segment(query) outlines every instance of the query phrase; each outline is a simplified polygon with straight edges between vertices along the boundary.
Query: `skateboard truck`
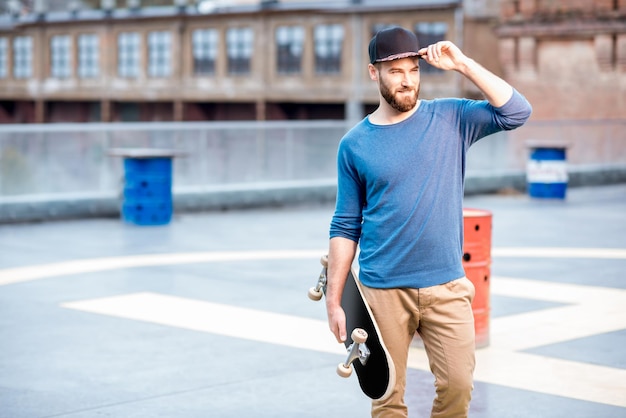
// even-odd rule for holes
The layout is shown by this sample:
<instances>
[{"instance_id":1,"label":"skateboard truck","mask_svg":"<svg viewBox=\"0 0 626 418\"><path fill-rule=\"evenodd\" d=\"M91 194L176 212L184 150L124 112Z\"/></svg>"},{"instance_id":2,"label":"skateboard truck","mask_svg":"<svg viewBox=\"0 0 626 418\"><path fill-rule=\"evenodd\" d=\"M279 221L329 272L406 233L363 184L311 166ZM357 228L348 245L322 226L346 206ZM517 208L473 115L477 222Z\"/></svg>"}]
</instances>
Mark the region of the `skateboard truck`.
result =
<instances>
[{"instance_id":1,"label":"skateboard truck","mask_svg":"<svg viewBox=\"0 0 626 418\"><path fill-rule=\"evenodd\" d=\"M368 337L368 335L366 331L360 328L356 328L352 331L351 338L353 342L347 349L348 355L345 363L340 363L337 368L337 374L342 377L346 378L350 376L352 372L352 363L358 359L363 366L365 366L370 355L370 351L365 343Z\"/></svg>"},{"instance_id":2,"label":"skateboard truck","mask_svg":"<svg viewBox=\"0 0 626 418\"><path fill-rule=\"evenodd\" d=\"M308 297L313 301L317 301L321 300L324 291L327 283L327 258L325 255L321 260L323 267L317 282L316 286L309 289L308 293Z\"/></svg>"}]
</instances>

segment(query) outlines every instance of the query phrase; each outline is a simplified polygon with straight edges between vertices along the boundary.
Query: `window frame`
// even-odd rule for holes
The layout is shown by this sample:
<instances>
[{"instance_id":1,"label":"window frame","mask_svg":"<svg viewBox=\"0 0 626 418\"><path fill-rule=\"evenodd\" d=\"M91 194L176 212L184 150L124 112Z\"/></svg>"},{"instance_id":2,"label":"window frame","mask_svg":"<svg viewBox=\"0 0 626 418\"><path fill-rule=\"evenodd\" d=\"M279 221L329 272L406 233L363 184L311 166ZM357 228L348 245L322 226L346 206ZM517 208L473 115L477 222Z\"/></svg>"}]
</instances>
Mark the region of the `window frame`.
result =
<instances>
[{"instance_id":1,"label":"window frame","mask_svg":"<svg viewBox=\"0 0 626 418\"><path fill-rule=\"evenodd\" d=\"M118 32L117 39L117 76L123 78L134 79L139 78L141 72L142 58L141 60L142 49L141 51L142 45L141 33L134 31Z\"/></svg>"},{"instance_id":2,"label":"window frame","mask_svg":"<svg viewBox=\"0 0 626 418\"><path fill-rule=\"evenodd\" d=\"M49 74L51 78L60 79L67 79L72 77L73 73L72 63L73 37L68 34L56 34L49 37Z\"/></svg>"},{"instance_id":3,"label":"window frame","mask_svg":"<svg viewBox=\"0 0 626 418\"><path fill-rule=\"evenodd\" d=\"M100 36L95 33L79 33L77 39L77 49L78 59L77 74L79 78L83 79L98 78L100 75Z\"/></svg>"},{"instance_id":4,"label":"window frame","mask_svg":"<svg viewBox=\"0 0 626 418\"><path fill-rule=\"evenodd\" d=\"M9 74L8 68L9 60L9 43L7 37L0 37L0 79L4 79L8 78Z\"/></svg>"},{"instance_id":5,"label":"window frame","mask_svg":"<svg viewBox=\"0 0 626 418\"><path fill-rule=\"evenodd\" d=\"M172 50L173 40L172 33L167 30L153 30L148 32L147 39L148 69L147 67L148 76L154 78L167 78L172 76Z\"/></svg>"},{"instance_id":6,"label":"window frame","mask_svg":"<svg viewBox=\"0 0 626 418\"><path fill-rule=\"evenodd\" d=\"M297 75L303 73L302 65L304 52L305 34L305 30L303 26L299 25L281 25L276 27L274 34L274 39L276 51L276 73L283 75Z\"/></svg>"},{"instance_id":7,"label":"window frame","mask_svg":"<svg viewBox=\"0 0 626 418\"><path fill-rule=\"evenodd\" d=\"M12 70L13 78L18 79L27 79L33 77L33 37L28 35L21 35L13 38L13 66Z\"/></svg>"},{"instance_id":8,"label":"window frame","mask_svg":"<svg viewBox=\"0 0 626 418\"><path fill-rule=\"evenodd\" d=\"M252 67L254 51L254 32L253 28L249 26L243 27L232 27L227 29L226 34L226 44L227 72L229 76L243 76L250 75L252 71Z\"/></svg>"},{"instance_id":9,"label":"window frame","mask_svg":"<svg viewBox=\"0 0 626 418\"><path fill-rule=\"evenodd\" d=\"M195 76L215 76L217 69L217 62L219 50L220 35L218 29L212 28L199 28L193 30L191 34L192 50L192 71Z\"/></svg>"},{"instance_id":10,"label":"window frame","mask_svg":"<svg viewBox=\"0 0 626 418\"><path fill-rule=\"evenodd\" d=\"M333 75L342 73L342 61L346 31L344 25L340 23L326 23L315 25L313 33L314 49L314 66L315 74L320 75ZM319 50L324 48L328 49L327 57L323 57L323 53ZM339 28L338 37L333 36L333 32Z\"/></svg>"}]
</instances>

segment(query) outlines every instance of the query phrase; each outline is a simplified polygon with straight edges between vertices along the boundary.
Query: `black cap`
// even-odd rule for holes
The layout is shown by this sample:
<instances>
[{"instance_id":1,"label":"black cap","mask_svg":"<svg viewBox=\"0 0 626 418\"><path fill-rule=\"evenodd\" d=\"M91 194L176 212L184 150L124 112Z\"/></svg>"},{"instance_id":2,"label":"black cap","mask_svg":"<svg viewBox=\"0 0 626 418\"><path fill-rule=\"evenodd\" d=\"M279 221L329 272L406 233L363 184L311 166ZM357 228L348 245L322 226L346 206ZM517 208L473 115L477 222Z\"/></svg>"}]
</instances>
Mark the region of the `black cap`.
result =
<instances>
[{"instance_id":1,"label":"black cap","mask_svg":"<svg viewBox=\"0 0 626 418\"><path fill-rule=\"evenodd\" d=\"M387 61L414 56L421 56L418 52L419 48L417 37L413 32L400 27L390 27L380 31L370 40L369 49L370 63Z\"/></svg>"}]
</instances>

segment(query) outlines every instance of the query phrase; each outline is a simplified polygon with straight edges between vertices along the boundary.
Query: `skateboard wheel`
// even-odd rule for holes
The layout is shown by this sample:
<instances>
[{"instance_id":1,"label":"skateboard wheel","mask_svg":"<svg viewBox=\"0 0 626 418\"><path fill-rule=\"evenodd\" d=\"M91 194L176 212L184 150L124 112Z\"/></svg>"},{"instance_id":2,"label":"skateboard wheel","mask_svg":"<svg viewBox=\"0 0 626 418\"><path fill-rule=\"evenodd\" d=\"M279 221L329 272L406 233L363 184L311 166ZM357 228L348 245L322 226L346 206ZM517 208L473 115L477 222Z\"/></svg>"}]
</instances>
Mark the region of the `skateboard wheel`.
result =
<instances>
[{"instance_id":1,"label":"skateboard wheel","mask_svg":"<svg viewBox=\"0 0 626 418\"><path fill-rule=\"evenodd\" d=\"M315 287L311 287L308 292L308 296L311 300L315 301L319 301L322 297L323 293L322 290L317 291Z\"/></svg>"},{"instance_id":2,"label":"skateboard wheel","mask_svg":"<svg viewBox=\"0 0 626 418\"><path fill-rule=\"evenodd\" d=\"M348 378L352 373L352 369L351 365L346 366L342 363L340 363L337 367L336 371L339 376L344 378Z\"/></svg>"},{"instance_id":3,"label":"skateboard wheel","mask_svg":"<svg viewBox=\"0 0 626 418\"><path fill-rule=\"evenodd\" d=\"M367 339L368 335L366 331L360 328L356 328L352 331L351 335L351 339L356 343L360 344L364 343Z\"/></svg>"},{"instance_id":4,"label":"skateboard wheel","mask_svg":"<svg viewBox=\"0 0 626 418\"><path fill-rule=\"evenodd\" d=\"M328 255L323 255L320 260L320 262L322 265L322 266L327 268L328 266Z\"/></svg>"}]
</instances>

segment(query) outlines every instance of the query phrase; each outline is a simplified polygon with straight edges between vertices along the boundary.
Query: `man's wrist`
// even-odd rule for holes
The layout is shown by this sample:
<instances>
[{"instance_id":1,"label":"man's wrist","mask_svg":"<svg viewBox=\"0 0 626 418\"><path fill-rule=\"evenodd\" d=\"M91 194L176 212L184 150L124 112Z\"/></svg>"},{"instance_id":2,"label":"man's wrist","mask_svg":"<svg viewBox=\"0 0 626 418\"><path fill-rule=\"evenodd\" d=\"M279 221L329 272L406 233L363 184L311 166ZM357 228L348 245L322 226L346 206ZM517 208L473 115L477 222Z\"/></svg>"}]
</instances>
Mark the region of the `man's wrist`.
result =
<instances>
[{"instance_id":1,"label":"man's wrist","mask_svg":"<svg viewBox=\"0 0 626 418\"><path fill-rule=\"evenodd\" d=\"M329 309L339 307L340 305L340 299L334 295L327 292L326 295L325 299L326 303L326 307Z\"/></svg>"},{"instance_id":2,"label":"man's wrist","mask_svg":"<svg viewBox=\"0 0 626 418\"><path fill-rule=\"evenodd\" d=\"M457 66L456 71L463 75L463 76L468 77L473 73L479 68L479 64L476 61L466 56L465 57Z\"/></svg>"}]
</instances>

